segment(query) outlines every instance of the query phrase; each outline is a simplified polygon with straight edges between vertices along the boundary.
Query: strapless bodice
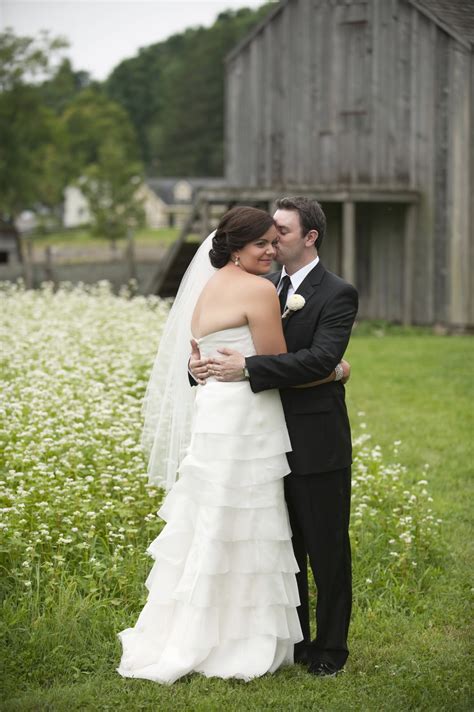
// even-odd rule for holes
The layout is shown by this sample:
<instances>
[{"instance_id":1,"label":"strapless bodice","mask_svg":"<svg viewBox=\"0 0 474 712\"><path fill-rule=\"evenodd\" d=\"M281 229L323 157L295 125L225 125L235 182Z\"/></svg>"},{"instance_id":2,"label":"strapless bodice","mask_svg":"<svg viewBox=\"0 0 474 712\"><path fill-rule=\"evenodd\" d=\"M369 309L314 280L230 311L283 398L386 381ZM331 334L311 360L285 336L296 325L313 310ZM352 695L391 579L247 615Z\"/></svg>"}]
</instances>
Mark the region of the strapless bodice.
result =
<instances>
[{"instance_id":1,"label":"strapless bodice","mask_svg":"<svg viewBox=\"0 0 474 712\"><path fill-rule=\"evenodd\" d=\"M227 348L235 350L239 352L244 356L251 356L256 354L256 351L248 324L240 326L228 328L216 331L196 339L199 346L202 357L207 358L211 356L218 356L217 348Z\"/></svg>"}]
</instances>

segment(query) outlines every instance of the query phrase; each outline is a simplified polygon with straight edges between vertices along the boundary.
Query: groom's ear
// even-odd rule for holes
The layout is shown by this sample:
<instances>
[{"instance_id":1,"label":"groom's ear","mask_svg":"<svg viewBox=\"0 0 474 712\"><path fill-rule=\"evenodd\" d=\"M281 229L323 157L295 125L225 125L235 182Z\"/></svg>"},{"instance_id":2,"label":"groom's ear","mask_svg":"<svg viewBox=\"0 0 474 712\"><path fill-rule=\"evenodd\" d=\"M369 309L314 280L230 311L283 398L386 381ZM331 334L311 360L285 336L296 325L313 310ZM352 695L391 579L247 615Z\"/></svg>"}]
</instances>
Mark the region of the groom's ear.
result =
<instances>
[{"instance_id":1,"label":"groom's ear","mask_svg":"<svg viewBox=\"0 0 474 712\"><path fill-rule=\"evenodd\" d=\"M306 246L315 246L315 244L319 236L319 232L315 229L311 229L305 236L305 242Z\"/></svg>"}]
</instances>

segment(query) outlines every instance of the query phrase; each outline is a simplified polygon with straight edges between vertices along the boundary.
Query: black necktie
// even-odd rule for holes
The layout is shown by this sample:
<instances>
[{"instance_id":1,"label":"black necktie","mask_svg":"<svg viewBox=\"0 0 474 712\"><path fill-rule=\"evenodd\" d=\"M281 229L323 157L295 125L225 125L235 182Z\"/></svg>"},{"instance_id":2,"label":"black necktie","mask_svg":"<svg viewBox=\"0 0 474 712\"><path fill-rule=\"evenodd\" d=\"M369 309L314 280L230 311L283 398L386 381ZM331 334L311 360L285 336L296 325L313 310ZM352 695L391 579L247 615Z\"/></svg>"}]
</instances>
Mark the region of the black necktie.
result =
<instances>
[{"instance_id":1,"label":"black necktie","mask_svg":"<svg viewBox=\"0 0 474 712\"><path fill-rule=\"evenodd\" d=\"M285 308L288 296L288 291L291 284L291 280L289 276L285 275L281 281L281 288L279 293L279 297L281 313L283 313Z\"/></svg>"}]
</instances>

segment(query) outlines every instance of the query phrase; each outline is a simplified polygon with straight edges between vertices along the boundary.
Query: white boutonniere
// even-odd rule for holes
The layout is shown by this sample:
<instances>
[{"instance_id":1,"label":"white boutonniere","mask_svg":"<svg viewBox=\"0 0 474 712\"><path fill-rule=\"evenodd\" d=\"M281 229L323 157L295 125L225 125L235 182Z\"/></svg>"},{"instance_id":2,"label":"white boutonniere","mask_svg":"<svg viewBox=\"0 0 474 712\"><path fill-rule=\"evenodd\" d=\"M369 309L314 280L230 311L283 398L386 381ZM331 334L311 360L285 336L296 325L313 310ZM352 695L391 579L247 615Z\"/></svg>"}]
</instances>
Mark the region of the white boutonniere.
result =
<instances>
[{"instance_id":1,"label":"white boutonniere","mask_svg":"<svg viewBox=\"0 0 474 712\"><path fill-rule=\"evenodd\" d=\"M282 315L282 319L286 318L290 313L297 311L301 309L305 306L305 300L303 296L295 293L288 300L284 311Z\"/></svg>"}]
</instances>

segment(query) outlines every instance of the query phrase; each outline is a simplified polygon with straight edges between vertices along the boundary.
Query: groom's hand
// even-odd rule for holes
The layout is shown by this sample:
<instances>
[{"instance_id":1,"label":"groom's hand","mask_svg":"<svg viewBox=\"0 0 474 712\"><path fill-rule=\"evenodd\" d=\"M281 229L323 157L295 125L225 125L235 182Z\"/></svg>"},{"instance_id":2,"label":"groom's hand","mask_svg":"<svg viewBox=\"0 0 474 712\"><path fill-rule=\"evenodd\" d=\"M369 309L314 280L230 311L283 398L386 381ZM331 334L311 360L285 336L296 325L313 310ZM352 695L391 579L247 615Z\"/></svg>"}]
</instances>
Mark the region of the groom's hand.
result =
<instances>
[{"instance_id":1,"label":"groom's hand","mask_svg":"<svg viewBox=\"0 0 474 712\"><path fill-rule=\"evenodd\" d=\"M231 349L223 348L217 351L221 354L220 358L211 357L209 360L209 369L210 375L214 376L218 381L231 382L244 380L245 357L237 351Z\"/></svg>"},{"instance_id":2,"label":"groom's hand","mask_svg":"<svg viewBox=\"0 0 474 712\"><path fill-rule=\"evenodd\" d=\"M200 385L204 385L209 375L209 359L201 359L201 356L199 346L195 339L191 339L191 355L188 364L188 368L195 381Z\"/></svg>"}]
</instances>

